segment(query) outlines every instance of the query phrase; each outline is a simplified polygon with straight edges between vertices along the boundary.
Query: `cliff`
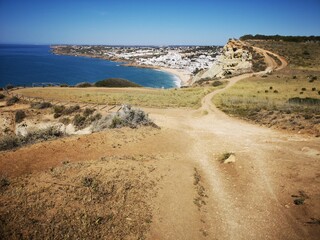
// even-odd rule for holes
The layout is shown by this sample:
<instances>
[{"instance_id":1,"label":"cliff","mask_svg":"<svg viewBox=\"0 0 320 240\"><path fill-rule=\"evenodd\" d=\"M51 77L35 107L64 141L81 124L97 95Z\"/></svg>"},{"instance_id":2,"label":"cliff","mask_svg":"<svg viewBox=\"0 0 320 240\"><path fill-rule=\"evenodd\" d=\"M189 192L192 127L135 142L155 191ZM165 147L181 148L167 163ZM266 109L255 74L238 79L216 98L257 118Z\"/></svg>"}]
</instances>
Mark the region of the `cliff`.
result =
<instances>
[{"instance_id":1,"label":"cliff","mask_svg":"<svg viewBox=\"0 0 320 240\"><path fill-rule=\"evenodd\" d=\"M228 42L223 48L222 53L217 59L211 68L207 69L209 70L199 72L192 80L192 84L202 79L219 79L241 74L252 71L252 55L248 48L245 44L240 41L232 39L228 41Z\"/></svg>"}]
</instances>

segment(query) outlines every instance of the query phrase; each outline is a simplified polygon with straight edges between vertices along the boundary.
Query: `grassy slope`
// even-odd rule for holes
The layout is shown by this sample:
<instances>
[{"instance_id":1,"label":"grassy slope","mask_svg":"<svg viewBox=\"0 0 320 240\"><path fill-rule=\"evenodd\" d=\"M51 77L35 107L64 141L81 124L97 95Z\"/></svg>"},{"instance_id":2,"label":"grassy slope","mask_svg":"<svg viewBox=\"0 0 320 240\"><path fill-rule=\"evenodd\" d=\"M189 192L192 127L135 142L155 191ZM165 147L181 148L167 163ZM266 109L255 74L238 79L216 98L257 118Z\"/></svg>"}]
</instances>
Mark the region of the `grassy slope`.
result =
<instances>
[{"instance_id":1,"label":"grassy slope","mask_svg":"<svg viewBox=\"0 0 320 240\"><path fill-rule=\"evenodd\" d=\"M72 101L88 103L111 104L109 105L127 103L135 106L146 107L166 108L169 107L184 107L195 108L200 106L201 98L211 91L215 89L214 87L209 87L207 88L195 88L160 90L162 89L130 88L120 89L114 88L112 89L102 88L31 88L21 89L16 92L26 96L39 97L47 99L53 99L63 101Z\"/></svg>"},{"instance_id":2,"label":"grassy slope","mask_svg":"<svg viewBox=\"0 0 320 240\"><path fill-rule=\"evenodd\" d=\"M254 46L262 48L278 54L283 57L287 60L289 64L291 69L315 70L320 70L320 42L313 43L311 42L305 43L283 42L267 41L247 41Z\"/></svg>"},{"instance_id":3,"label":"grassy slope","mask_svg":"<svg viewBox=\"0 0 320 240\"><path fill-rule=\"evenodd\" d=\"M264 78L256 76L239 82L225 92L216 96L213 101L222 110L230 114L247 119L269 126L275 126L282 129L301 130L316 134L320 134L319 120L320 116L320 105L314 106L299 104L288 104L289 98L298 97L303 98L308 97L320 99L320 43L295 43L262 41L249 41L253 45L266 49L284 56L289 62L289 67L278 72L273 73ZM310 82L310 75L317 77L317 80Z\"/></svg>"}]
</instances>

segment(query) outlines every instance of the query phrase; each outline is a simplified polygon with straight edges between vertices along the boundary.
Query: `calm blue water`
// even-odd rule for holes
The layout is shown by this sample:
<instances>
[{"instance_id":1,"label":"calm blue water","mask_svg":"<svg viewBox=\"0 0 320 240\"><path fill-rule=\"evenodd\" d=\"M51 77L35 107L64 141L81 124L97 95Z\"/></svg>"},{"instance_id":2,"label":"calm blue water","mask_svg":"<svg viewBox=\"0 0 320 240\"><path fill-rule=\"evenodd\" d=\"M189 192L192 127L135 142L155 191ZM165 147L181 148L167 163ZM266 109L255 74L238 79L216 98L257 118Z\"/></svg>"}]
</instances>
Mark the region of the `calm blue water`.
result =
<instances>
[{"instance_id":1,"label":"calm blue water","mask_svg":"<svg viewBox=\"0 0 320 240\"><path fill-rule=\"evenodd\" d=\"M3 87L8 84L23 86L30 86L34 83L53 82L63 84L75 85L80 82L94 82L108 78L123 78L139 84L146 87L161 88L161 87L168 88L176 87L177 77L168 73L154 70L130 67L123 67L118 63L97 59L84 57L62 56L58 56L51 53L49 46L19 45L0 45L0 86Z\"/></svg>"}]
</instances>

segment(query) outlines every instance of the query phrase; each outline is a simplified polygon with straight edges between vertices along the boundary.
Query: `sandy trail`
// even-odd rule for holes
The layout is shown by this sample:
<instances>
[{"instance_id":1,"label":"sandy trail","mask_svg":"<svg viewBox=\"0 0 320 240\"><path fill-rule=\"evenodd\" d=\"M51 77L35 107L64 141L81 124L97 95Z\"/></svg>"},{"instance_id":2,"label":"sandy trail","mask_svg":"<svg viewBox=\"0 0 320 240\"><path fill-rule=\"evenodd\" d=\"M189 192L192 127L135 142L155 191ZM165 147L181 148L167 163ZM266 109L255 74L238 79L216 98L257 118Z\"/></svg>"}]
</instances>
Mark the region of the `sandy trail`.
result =
<instances>
[{"instance_id":1,"label":"sandy trail","mask_svg":"<svg viewBox=\"0 0 320 240\"><path fill-rule=\"evenodd\" d=\"M320 151L320 140L284 133L250 124L240 120L231 118L216 108L212 102L212 98L217 94L224 91L239 81L252 75L248 74L232 78L226 88L218 90L205 96L202 101L202 107L198 110L193 112L182 110L160 110L148 109L154 119L162 128L174 130L183 139L190 139L184 150L193 163L200 168L207 185L208 197L208 203L205 208L205 213L202 212L201 220L206 233L210 239L292 239L315 238L320 229L308 229L300 223L295 215L285 207L290 199L290 192L308 188L308 193L316 190L319 177L310 186L305 186L302 180L300 184L291 185L291 181L296 182L295 177L286 178L285 173L295 174L291 169L305 161L316 169L309 168L299 178L304 180L308 174L319 174L318 154L311 155L300 150L305 146L310 146L316 153ZM232 165L224 165L217 160L219 155L225 152L232 152L236 154L237 162ZM184 235L177 233L175 228L166 227L165 232L175 231L174 239L193 239L195 229L184 228ZM280 67L272 58L265 54L269 68L274 69L283 69L287 63L283 59ZM178 212L173 211L172 222L177 221ZM196 227L197 220L188 218L188 222L193 221ZM180 210L182 202L178 202ZM189 238L185 238L187 230ZM182 150L177 148L177 152Z\"/></svg>"}]
</instances>

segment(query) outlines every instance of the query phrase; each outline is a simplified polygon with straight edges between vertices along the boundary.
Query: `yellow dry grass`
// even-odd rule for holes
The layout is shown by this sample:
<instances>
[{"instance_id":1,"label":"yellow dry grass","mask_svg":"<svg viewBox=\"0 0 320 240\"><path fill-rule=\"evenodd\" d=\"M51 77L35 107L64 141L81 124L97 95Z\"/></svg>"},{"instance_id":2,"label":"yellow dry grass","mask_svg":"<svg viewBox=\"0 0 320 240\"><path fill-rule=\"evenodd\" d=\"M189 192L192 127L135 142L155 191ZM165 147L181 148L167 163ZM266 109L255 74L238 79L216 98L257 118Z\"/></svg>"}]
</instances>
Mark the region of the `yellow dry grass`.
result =
<instances>
[{"instance_id":1,"label":"yellow dry grass","mask_svg":"<svg viewBox=\"0 0 320 240\"><path fill-rule=\"evenodd\" d=\"M73 88L51 87L46 88L28 88L16 90L15 92L29 97L39 97L45 99L63 101L70 101L82 103L88 103L107 104L111 105L118 104L130 104L136 106L146 107L167 108L183 107L192 108L196 108L200 106L201 98L216 88L212 87L202 88L168 89L130 88Z\"/></svg>"},{"instance_id":2,"label":"yellow dry grass","mask_svg":"<svg viewBox=\"0 0 320 240\"><path fill-rule=\"evenodd\" d=\"M320 99L320 86L319 73L315 75L319 79L311 82L309 77L310 73L302 73L301 71L291 72L286 71L281 73L275 73L264 78L260 76L252 77L241 81L236 84L223 93L216 96L213 101L220 108L225 111L233 114L245 116L249 114L253 111L258 111L262 109L269 110L279 110L304 111L318 113L320 113L320 105L309 105L289 104L288 99L297 97L302 98L311 98Z\"/></svg>"}]
</instances>

